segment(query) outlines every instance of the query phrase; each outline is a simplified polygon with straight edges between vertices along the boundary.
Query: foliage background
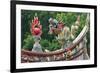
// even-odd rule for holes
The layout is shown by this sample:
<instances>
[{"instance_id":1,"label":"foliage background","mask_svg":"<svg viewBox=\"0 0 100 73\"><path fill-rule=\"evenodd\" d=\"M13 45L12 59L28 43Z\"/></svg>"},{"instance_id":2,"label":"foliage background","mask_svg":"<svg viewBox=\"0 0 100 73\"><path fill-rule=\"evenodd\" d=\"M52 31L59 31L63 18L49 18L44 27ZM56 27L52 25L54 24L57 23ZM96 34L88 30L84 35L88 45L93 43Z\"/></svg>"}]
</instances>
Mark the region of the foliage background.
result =
<instances>
[{"instance_id":1,"label":"foliage background","mask_svg":"<svg viewBox=\"0 0 100 73\"><path fill-rule=\"evenodd\" d=\"M38 17L43 28L42 30L43 32L41 38L42 38L40 42L40 44L41 44L43 48L42 47L43 51L45 49L49 49L47 50L53 51L61 48L61 46L57 41L55 38L55 36L53 35L48 34L49 29L49 25L48 20L50 17L57 19L58 21L61 20L63 21L64 25L69 27L70 29L72 24L73 25L74 24L76 20L78 15L80 15L80 23L81 25L78 31L77 30L77 35L78 35L84 26L85 25L86 17L87 13L69 12L64 12L48 11L43 11L27 10L21 10L21 48L28 49L26 50L31 50L33 46L34 42L34 40L31 34L30 29L30 24L32 20L34 17L35 13L37 13ZM88 43L87 47L90 48L90 33L88 33L87 37Z\"/></svg>"}]
</instances>

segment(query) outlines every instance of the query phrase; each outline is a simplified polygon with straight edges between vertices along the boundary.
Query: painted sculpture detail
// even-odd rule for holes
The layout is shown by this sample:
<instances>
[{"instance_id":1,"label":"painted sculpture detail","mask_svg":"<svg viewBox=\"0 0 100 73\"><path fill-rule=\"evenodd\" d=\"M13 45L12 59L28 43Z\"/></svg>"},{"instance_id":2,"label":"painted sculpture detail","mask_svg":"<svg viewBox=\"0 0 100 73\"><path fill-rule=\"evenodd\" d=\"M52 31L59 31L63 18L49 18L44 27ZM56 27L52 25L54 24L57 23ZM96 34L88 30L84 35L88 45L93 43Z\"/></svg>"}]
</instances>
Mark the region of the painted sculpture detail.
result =
<instances>
[{"instance_id":1,"label":"painted sculpture detail","mask_svg":"<svg viewBox=\"0 0 100 73\"><path fill-rule=\"evenodd\" d=\"M41 44L40 43L42 32L42 25L41 25L38 17L36 13L31 23L31 25L30 30L32 35L34 39L34 41L32 51L36 52L35 54L38 52L42 52L41 57L39 56L40 57L35 56L37 57L32 56L35 57L31 59L34 61L46 61L61 60L66 60L64 59L68 60L72 60L70 59L75 55L72 55L78 51L80 52L79 53L82 51L79 51L81 48L83 51L83 53L78 57L73 60L80 60L89 59L89 57L87 53L87 48L86 50L87 46L86 48L87 39L88 38L84 37L81 42L77 45L76 46L73 50L69 50L68 48L73 42L68 40L70 40L70 39L74 40L76 37L76 32L78 29L80 25L80 15L78 16L77 17L75 24L71 26L71 27L70 29L67 25L66 27L62 21L55 20L57 19L51 18L49 19L49 23L50 23L48 27L49 27L49 34L52 34L50 35L54 34L56 38L54 39L58 40L58 42L62 45L60 49L55 51L55 53L58 51L67 50L69 51L56 55L54 55L50 56L47 54L48 53L50 54L51 51L50 51L46 49L43 51L42 48ZM86 22L87 28L89 24L89 15L87 15ZM49 56L43 56L45 55L47 55ZM45 53L43 52L45 52L47 52Z\"/></svg>"},{"instance_id":2,"label":"painted sculpture detail","mask_svg":"<svg viewBox=\"0 0 100 73\"><path fill-rule=\"evenodd\" d=\"M39 42L40 42L41 38L42 30L42 25L41 25L37 15L36 13L33 20L32 19L31 28L30 29L35 42L33 45L32 51L41 52L42 52L42 48Z\"/></svg>"}]
</instances>

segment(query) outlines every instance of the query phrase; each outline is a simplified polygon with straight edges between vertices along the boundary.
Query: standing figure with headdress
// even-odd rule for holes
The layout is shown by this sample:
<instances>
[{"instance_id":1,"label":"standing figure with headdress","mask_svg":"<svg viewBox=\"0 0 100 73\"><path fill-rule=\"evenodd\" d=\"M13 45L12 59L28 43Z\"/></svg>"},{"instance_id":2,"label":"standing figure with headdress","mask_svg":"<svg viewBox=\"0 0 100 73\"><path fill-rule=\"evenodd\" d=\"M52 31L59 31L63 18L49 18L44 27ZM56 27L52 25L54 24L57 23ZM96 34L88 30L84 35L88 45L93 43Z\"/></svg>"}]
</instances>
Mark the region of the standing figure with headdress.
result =
<instances>
[{"instance_id":1,"label":"standing figure with headdress","mask_svg":"<svg viewBox=\"0 0 100 73\"><path fill-rule=\"evenodd\" d=\"M74 25L71 26L71 38L73 41L76 37L76 33L79 28L80 24L80 14L79 16L78 14L77 19Z\"/></svg>"},{"instance_id":2,"label":"standing figure with headdress","mask_svg":"<svg viewBox=\"0 0 100 73\"><path fill-rule=\"evenodd\" d=\"M78 50L83 49L84 53L80 56L75 59L76 60L82 60L89 59L89 57L87 53L87 49L86 44L87 44L87 40L86 35L81 42L80 41L79 45L77 45L73 51L73 52L77 52ZM77 19L74 25L71 26L71 38L73 41L76 37L76 33L79 29L80 23L80 14L79 16L78 14ZM89 16L87 16L86 21L86 26L87 25L89 24L87 22L90 22L88 21L87 21L89 18Z\"/></svg>"}]
</instances>

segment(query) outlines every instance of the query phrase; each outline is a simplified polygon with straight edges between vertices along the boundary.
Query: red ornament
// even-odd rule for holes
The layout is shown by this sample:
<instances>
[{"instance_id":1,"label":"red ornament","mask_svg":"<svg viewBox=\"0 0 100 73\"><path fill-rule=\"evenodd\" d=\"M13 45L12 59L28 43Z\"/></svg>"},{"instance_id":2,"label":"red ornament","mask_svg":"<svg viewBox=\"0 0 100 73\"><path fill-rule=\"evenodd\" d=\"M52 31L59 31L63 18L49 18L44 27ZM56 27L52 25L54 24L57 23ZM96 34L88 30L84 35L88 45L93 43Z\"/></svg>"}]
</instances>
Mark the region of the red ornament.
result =
<instances>
[{"instance_id":1,"label":"red ornament","mask_svg":"<svg viewBox=\"0 0 100 73\"><path fill-rule=\"evenodd\" d=\"M42 33L42 25L40 25L40 21L39 21L38 17L34 17L34 18L31 25L31 32L33 36L38 35L40 36Z\"/></svg>"},{"instance_id":2,"label":"red ornament","mask_svg":"<svg viewBox=\"0 0 100 73\"><path fill-rule=\"evenodd\" d=\"M39 35L41 32L40 28L34 28L33 33L34 31L34 35Z\"/></svg>"}]
</instances>

